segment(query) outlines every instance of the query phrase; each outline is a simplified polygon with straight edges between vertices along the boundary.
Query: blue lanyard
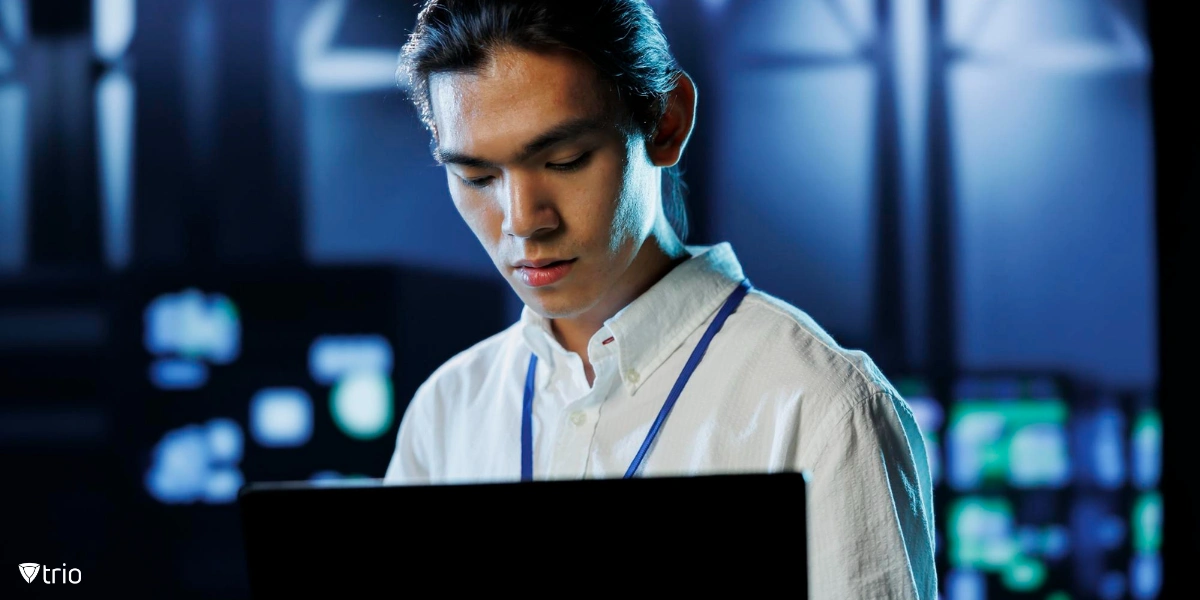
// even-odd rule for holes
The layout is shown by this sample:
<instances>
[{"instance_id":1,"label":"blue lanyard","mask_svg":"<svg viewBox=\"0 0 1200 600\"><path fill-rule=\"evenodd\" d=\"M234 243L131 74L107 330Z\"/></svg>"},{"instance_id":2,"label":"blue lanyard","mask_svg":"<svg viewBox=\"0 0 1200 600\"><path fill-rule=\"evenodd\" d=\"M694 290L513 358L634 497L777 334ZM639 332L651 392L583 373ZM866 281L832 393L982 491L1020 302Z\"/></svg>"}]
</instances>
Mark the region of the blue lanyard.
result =
<instances>
[{"instance_id":1,"label":"blue lanyard","mask_svg":"<svg viewBox=\"0 0 1200 600\"><path fill-rule=\"evenodd\" d=\"M635 457L625 473L624 478L632 478L637 472L666 418L693 372L700 362L714 336L721 328L728 317L738 306L751 288L749 280L743 280L728 298L715 317L691 355L660 411ZM522 450L521 457L521 481L531 481L533 467L532 414L537 356L531 355L528 368L524 391L521 437Z\"/></svg>"}]
</instances>

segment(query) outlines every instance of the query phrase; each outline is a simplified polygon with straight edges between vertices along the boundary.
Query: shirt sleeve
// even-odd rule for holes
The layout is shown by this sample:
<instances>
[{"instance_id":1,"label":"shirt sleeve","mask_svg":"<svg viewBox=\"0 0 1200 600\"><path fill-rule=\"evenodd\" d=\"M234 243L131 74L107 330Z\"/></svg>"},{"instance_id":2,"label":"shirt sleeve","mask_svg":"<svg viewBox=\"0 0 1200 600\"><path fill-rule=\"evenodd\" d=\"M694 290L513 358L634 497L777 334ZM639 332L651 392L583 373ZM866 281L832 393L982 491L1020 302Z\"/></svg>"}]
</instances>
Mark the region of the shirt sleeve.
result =
<instances>
[{"instance_id":1,"label":"shirt sleeve","mask_svg":"<svg viewBox=\"0 0 1200 600\"><path fill-rule=\"evenodd\" d=\"M430 484L432 479L434 453L432 451L430 434L435 426L431 413L435 400L431 386L427 382L419 388L407 407L398 430L395 448L384 477L384 484L409 485Z\"/></svg>"},{"instance_id":2,"label":"shirt sleeve","mask_svg":"<svg viewBox=\"0 0 1200 600\"><path fill-rule=\"evenodd\" d=\"M936 600L937 594L931 481L923 440L907 403L890 393L879 393L849 403L845 412L829 414L832 425L819 424L820 441L812 451L813 460L801 460L809 474L807 505L809 529L808 543L810 591L814 600L853 598Z\"/></svg>"}]
</instances>

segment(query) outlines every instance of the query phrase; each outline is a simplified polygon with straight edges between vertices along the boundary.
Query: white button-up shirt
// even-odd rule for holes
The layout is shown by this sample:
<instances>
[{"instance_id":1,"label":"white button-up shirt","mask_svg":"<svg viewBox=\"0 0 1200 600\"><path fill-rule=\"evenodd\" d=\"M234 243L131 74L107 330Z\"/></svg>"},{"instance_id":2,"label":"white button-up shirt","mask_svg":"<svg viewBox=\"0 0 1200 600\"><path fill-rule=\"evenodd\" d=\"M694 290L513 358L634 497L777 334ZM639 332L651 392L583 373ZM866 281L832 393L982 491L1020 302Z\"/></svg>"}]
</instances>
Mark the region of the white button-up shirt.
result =
<instances>
[{"instance_id":1,"label":"white button-up shirt","mask_svg":"<svg viewBox=\"0 0 1200 600\"><path fill-rule=\"evenodd\" d=\"M936 588L931 480L923 442L910 408L864 353L842 348L804 312L759 290L751 291L717 334L670 413L638 472L644 477L757 472L808 471L809 587L815 599L892 598L935 600ZM595 378L589 386L579 354L564 350L551 332L549 321L526 307L518 323L448 360L418 389L404 416L384 483L403 484L518 481L521 467L521 421L524 386L531 352L538 357L533 408L533 476L538 479L620 478L625 473L692 352L715 315L744 275L729 243L689 249L692 256L606 322L588 343Z\"/></svg>"}]
</instances>

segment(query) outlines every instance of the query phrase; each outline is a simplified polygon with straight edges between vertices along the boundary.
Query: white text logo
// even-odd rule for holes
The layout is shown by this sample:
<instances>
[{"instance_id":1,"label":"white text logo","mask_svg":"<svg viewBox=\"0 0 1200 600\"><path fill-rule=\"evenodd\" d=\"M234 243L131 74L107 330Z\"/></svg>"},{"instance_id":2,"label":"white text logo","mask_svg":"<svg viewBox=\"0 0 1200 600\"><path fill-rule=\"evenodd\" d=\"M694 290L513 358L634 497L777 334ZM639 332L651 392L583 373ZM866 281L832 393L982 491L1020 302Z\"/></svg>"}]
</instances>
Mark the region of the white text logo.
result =
<instances>
[{"instance_id":1,"label":"white text logo","mask_svg":"<svg viewBox=\"0 0 1200 600\"><path fill-rule=\"evenodd\" d=\"M76 568L72 568L68 569L65 563L59 568L52 569L47 566L43 566L37 563L21 563L19 566L20 573L27 583L31 583L37 577L39 570L42 575L42 582L47 584L64 583L79 584L82 578L80 569Z\"/></svg>"}]
</instances>

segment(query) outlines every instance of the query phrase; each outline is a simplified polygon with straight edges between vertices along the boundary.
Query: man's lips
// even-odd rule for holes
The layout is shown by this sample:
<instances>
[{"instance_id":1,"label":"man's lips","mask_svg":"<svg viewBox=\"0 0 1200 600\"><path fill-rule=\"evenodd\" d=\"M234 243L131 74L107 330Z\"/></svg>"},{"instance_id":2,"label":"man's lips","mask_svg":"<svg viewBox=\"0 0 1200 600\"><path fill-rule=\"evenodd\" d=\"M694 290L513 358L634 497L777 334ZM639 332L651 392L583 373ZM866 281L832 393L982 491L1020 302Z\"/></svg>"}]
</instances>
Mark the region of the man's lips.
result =
<instances>
[{"instance_id":1,"label":"man's lips","mask_svg":"<svg viewBox=\"0 0 1200 600\"><path fill-rule=\"evenodd\" d=\"M535 260L529 259L521 260L515 263L514 262L514 267L520 267L541 268L549 266L555 263L561 262L574 261L574 259L544 258Z\"/></svg>"},{"instance_id":2,"label":"man's lips","mask_svg":"<svg viewBox=\"0 0 1200 600\"><path fill-rule=\"evenodd\" d=\"M539 287L549 285L557 282L564 278L571 271L576 259L552 259L523 260L516 263L515 268L518 275L525 284L532 287Z\"/></svg>"}]
</instances>

